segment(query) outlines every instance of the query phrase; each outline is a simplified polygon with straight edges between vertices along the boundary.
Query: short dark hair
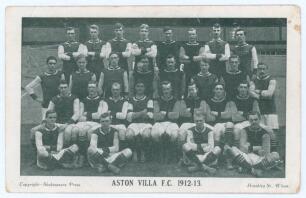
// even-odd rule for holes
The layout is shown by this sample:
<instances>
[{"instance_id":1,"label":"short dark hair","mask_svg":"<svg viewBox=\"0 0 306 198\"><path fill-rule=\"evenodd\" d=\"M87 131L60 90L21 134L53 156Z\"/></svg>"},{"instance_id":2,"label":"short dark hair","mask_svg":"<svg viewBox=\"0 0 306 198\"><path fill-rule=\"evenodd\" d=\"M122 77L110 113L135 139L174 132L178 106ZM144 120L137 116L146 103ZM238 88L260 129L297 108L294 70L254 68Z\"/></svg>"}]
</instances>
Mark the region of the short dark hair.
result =
<instances>
[{"instance_id":1,"label":"short dark hair","mask_svg":"<svg viewBox=\"0 0 306 198\"><path fill-rule=\"evenodd\" d=\"M260 120L261 116L260 112L256 111L251 111L249 112L248 112L247 116L248 120L250 116L253 115L257 115Z\"/></svg>"},{"instance_id":2,"label":"short dark hair","mask_svg":"<svg viewBox=\"0 0 306 198\"><path fill-rule=\"evenodd\" d=\"M225 84L221 82L216 82L213 87L215 90L216 86L220 85L224 88L225 88Z\"/></svg>"},{"instance_id":3,"label":"short dark hair","mask_svg":"<svg viewBox=\"0 0 306 198\"><path fill-rule=\"evenodd\" d=\"M65 84L68 85L68 82L65 80L60 80L60 84L59 85Z\"/></svg>"},{"instance_id":4,"label":"short dark hair","mask_svg":"<svg viewBox=\"0 0 306 198\"><path fill-rule=\"evenodd\" d=\"M124 26L122 23L117 22L116 24L115 22L114 29L121 29L122 28L123 30Z\"/></svg>"},{"instance_id":5,"label":"short dark hair","mask_svg":"<svg viewBox=\"0 0 306 198\"><path fill-rule=\"evenodd\" d=\"M146 86L143 80L137 80L134 85L135 88L137 86L135 85L142 84L143 84L145 88Z\"/></svg>"},{"instance_id":6,"label":"short dark hair","mask_svg":"<svg viewBox=\"0 0 306 198\"><path fill-rule=\"evenodd\" d=\"M47 116L54 113L56 114L57 113L53 110L47 110L45 113L45 117L49 117Z\"/></svg>"},{"instance_id":7,"label":"short dark hair","mask_svg":"<svg viewBox=\"0 0 306 198\"><path fill-rule=\"evenodd\" d=\"M147 24L141 24L139 28L139 30L144 29L149 29L149 25Z\"/></svg>"},{"instance_id":8,"label":"short dark hair","mask_svg":"<svg viewBox=\"0 0 306 198\"><path fill-rule=\"evenodd\" d=\"M238 86L238 87L242 84L247 84L248 88L249 86L249 82L246 80L244 80L240 82Z\"/></svg>"},{"instance_id":9,"label":"short dark hair","mask_svg":"<svg viewBox=\"0 0 306 198\"><path fill-rule=\"evenodd\" d=\"M48 58L47 56L46 63L47 63L51 60L55 60L57 63L57 58L54 56L49 56Z\"/></svg>"},{"instance_id":10,"label":"short dark hair","mask_svg":"<svg viewBox=\"0 0 306 198\"><path fill-rule=\"evenodd\" d=\"M109 56L110 58L111 55L116 54L119 58L119 54L116 52L114 51L110 53Z\"/></svg>"},{"instance_id":11,"label":"short dark hair","mask_svg":"<svg viewBox=\"0 0 306 198\"><path fill-rule=\"evenodd\" d=\"M141 55L139 60L148 59L149 61L149 57L146 55Z\"/></svg>"},{"instance_id":12,"label":"short dark hair","mask_svg":"<svg viewBox=\"0 0 306 198\"><path fill-rule=\"evenodd\" d=\"M257 65L258 68L259 65L263 65L267 67L265 68L268 68L268 65L263 62L259 62Z\"/></svg>"},{"instance_id":13,"label":"short dark hair","mask_svg":"<svg viewBox=\"0 0 306 198\"><path fill-rule=\"evenodd\" d=\"M106 113L102 113L100 117L100 119L110 117L111 119L111 115L110 112L104 112Z\"/></svg>"},{"instance_id":14,"label":"short dark hair","mask_svg":"<svg viewBox=\"0 0 306 198\"><path fill-rule=\"evenodd\" d=\"M66 33L69 31L74 30L75 32L75 28L71 26L67 27L66 28Z\"/></svg>"},{"instance_id":15,"label":"short dark hair","mask_svg":"<svg viewBox=\"0 0 306 198\"><path fill-rule=\"evenodd\" d=\"M164 33L170 30L172 31L173 29L169 26L165 26L163 29L163 31Z\"/></svg>"},{"instance_id":16,"label":"short dark hair","mask_svg":"<svg viewBox=\"0 0 306 198\"><path fill-rule=\"evenodd\" d=\"M175 56L173 54L169 54L169 56L168 54L166 59L169 59L174 58L176 60Z\"/></svg>"},{"instance_id":17,"label":"short dark hair","mask_svg":"<svg viewBox=\"0 0 306 198\"><path fill-rule=\"evenodd\" d=\"M244 35L246 35L246 31L244 29L240 28L239 28L235 30L235 34L236 36L237 32L242 31L244 32Z\"/></svg>"},{"instance_id":18,"label":"short dark hair","mask_svg":"<svg viewBox=\"0 0 306 198\"><path fill-rule=\"evenodd\" d=\"M220 24L219 23L215 23L213 26L213 28L221 28Z\"/></svg>"},{"instance_id":19,"label":"short dark hair","mask_svg":"<svg viewBox=\"0 0 306 198\"><path fill-rule=\"evenodd\" d=\"M90 25L90 29L93 29L99 31L99 26L95 24L91 24L93 25Z\"/></svg>"},{"instance_id":20,"label":"short dark hair","mask_svg":"<svg viewBox=\"0 0 306 198\"><path fill-rule=\"evenodd\" d=\"M231 55L229 58L229 60L235 58L237 58L240 62L240 57L239 56L234 54L235 55Z\"/></svg>"},{"instance_id":21,"label":"short dark hair","mask_svg":"<svg viewBox=\"0 0 306 198\"><path fill-rule=\"evenodd\" d=\"M83 54L79 54L75 59L75 61L77 61L82 58L84 58L87 62L86 56Z\"/></svg>"},{"instance_id":22,"label":"short dark hair","mask_svg":"<svg viewBox=\"0 0 306 198\"><path fill-rule=\"evenodd\" d=\"M88 85L93 84L95 84L97 87L97 85L96 81L90 80L88 83Z\"/></svg>"},{"instance_id":23,"label":"short dark hair","mask_svg":"<svg viewBox=\"0 0 306 198\"><path fill-rule=\"evenodd\" d=\"M172 88L172 85L170 81L162 81L161 84L161 86L168 85L170 85Z\"/></svg>"}]
</instances>

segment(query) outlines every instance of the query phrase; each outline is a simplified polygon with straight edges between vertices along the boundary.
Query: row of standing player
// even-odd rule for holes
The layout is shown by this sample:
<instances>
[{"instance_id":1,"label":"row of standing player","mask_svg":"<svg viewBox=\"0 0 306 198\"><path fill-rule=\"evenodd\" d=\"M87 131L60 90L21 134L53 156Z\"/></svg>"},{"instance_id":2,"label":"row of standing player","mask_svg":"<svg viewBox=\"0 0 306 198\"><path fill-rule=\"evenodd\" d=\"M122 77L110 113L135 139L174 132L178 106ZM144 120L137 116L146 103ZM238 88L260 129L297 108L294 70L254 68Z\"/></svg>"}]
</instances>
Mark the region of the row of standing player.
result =
<instances>
[{"instance_id":1,"label":"row of standing player","mask_svg":"<svg viewBox=\"0 0 306 198\"><path fill-rule=\"evenodd\" d=\"M256 70L258 62L257 54L255 46L248 44L245 37L245 31L239 28L235 30L235 44L231 46L227 42L222 40L220 36L222 30L219 24L215 24L212 28L213 36L212 40L203 45L197 41L197 30L193 28L188 29L188 42L181 44L173 39L173 30L169 27L164 28L165 40L158 45L153 41L149 39L149 26L146 24L142 24L139 29L139 33L140 39L133 43L124 38L124 28L122 24L118 23L114 26L115 38L106 42L99 39L99 27L96 25L91 25L89 29L91 39L83 44L76 41L74 28L67 28L67 41L60 45L58 49L58 56L63 62L63 71L68 82L72 72L78 70L75 60L80 54L86 55L88 63L88 70L92 72L96 75L97 80L99 80L101 72L109 67L110 53L116 53L119 57L119 66L126 72L135 71L135 65L139 62L142 55L146 55L149 59L150 65L150 70L159 71L163 71L165 68L167 56L171 54L175 57L177 64L184 65L184 72L186 76L186 81L189 82L190 78L199 72L198 62L202 60L211 60L210 72L214 74L219 78L226 73L226 65L228 60L231 55L238 55L240 58L239 70L251 77Z\"/></svg>"}]
</instances>

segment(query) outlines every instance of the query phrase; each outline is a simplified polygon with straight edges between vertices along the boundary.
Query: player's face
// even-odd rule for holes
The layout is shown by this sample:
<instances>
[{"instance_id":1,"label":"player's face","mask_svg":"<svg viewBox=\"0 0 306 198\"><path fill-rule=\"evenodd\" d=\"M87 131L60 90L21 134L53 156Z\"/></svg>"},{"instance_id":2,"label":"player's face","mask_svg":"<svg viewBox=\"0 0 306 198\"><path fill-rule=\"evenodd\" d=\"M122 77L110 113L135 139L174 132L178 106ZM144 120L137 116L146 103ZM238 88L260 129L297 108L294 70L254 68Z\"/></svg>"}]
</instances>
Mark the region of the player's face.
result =
<instances>
[{"instance_id":1,"label":"player's face","mask_svg":"<svg viewBox=\"0 0 306 198\"><path fill-rule=\"evenodd\" d=\"M75 39L75 30L67 30L67 37L68 41L74 41Z\"/></svg>"},{"instance_id":2,"label":"player's face","mask_svg":"<svg viewBox=\"0 0 306 198\"><path fill-rule=\"evenodd\" d=\"M49 72L54 73L56 70L56 65L57 61L56 60L52 60L52 59L48 61L48 68Z\"/></svg>"},{"instance_id":3,"label":"player's face","mask_svg":"<svg viewBox=\"0 0 306 198\"><path fill-rule=\"evenodd\" d=\"M239 63L239 59L237 58L230 58L229 62L230 68L229 66L229 71L233 72L238 71Z\"/></svg>"},{"instance_id":4,"label":"player's face","mask_svg":"<svg viewBox=\"0 0 306 198\"><path fill-rule=\"evenodd\" d=\"M207 73L209 69L209 63L205 62L202 61L200 64L200 68L202 73Z\"/></svg>"},{"instance_id":5,"label":"player's face","mask_svg":"<svg viewBox=\"0 0 306 198\"><path fill-rule=\"evenodd\" d=\"M90 35L91 39L95 40L99 38L98 37L99 33L97 29L90 29Z\"/></svg>"},{"instance_id":6,"label":"player's face","mask_svg":"<svg viewBox=\"0 0 306 198\"><path fill-rule=\"evenodd\" d=\"M266 75L268 71L267 68L267 66L265 65L258 65L258 67L257 72L260 77L262 77Z\"/></svg>"},{"instance_id":7,"label":"player's face","mask_svg":"<svg viewBox=\"0 0 306 198\"><path fill-rule=\"evenodd\" d=\"M258 128L260 125L259 126L260 122L258 115L249 115L249 121L252 128Z\"/></svg>"},{"instance_id":8,"label":"player's face","mask_svg":"<svg viewBox=\"0 0 306 198\"><path fill-rule=\"evenodd\" d=\"M143 95L145 90L145 87L143 83L139 83L135 86L135 90L136 94Z\"/></svg>"},{"instance_id":9,"label":"player's face","mask_svg":"<svg viewBox=\"0 0 306 198\"><path fill-rule=\"evenodd\" d=\"M194 116L194 123L196 124L196 128L199 128L200 129L204 127L204 125L205 121L203 116Z\"/></svg>"},{"instance_id":10,"label":"player's face","mask_svg":"<svg viewBox=\"0 0 306 198\"><path fill-rule=\"evenodd\" d=\"M248 85L246 84L240 84L238 88L238 92L240 96L247 96L249 91Z\"/></svg>"},{"instance_id":11,"label":"player's face","mask_svg":"<svg viewBox=\"0 0 306 198\"><path fill-rule=\"evenodd\" d=\"M167 68L170 70L175 69L175 59L173 58L167 58L166 63L167 64Z\"/></svg>"},{"instance_id":12,"label":"player's face","mask_svg":"<svg viewBox=\"0 0 306 198\"><path fill-rule=\"evenodd\" d=\"M196 97L197 95L197 89L195 85L191 85L193 86L189 86L188 89L188 95L191 97Z\"/></svg>"},{"instance_id":13,"label":"player's face","mask_svg":"<svg viewBox=\"0 0 306 198\"><path fill-rule=\"evenodd\" d=\"M117 54L113 54L109 57L110 63L110 65L113 66L117 66L119 61L119 58Z\"/></svg>"},{"instance_id":14,"label":"player's face","mask_svg":"<svg viewBox=\"0 0 306 198\"><path fill-rule=\"evenodd\" d=\"M236 32L236 40L240 43L246 42L245 41L245 36L244 31L240 31Z\"/></svg>"},{"instance_id":15,"label":"player's face","mask_svg":"<svg viewBox=\"0 0 306 198\"><path fill-rule=\"evenodd\" d=\"M86 67L87 62L85 58L79 58L77 61L77 63L79 70L83 71L87 68Z\"/></svg>"},{"instance_id":16,"label":"player's face","mask_svg":"<svg viewBox=\"0 0 306 198\"><path fill-rule=\"evenodd\" d=\"M164 32L166 42L167 41L172 41L173 39L173 35L172 30L166 30L168 31Z\"/></svg>"},{"instance_id":17,"label":"player's face","mask_svg":"<svg viewBox=\"0 0 306 198\"><path fill-rule=\"evenodd\" d=\"M221 32L221 28L217 28L213 27L213 37L217 39L218 38L220 37Z\"/></svg>"},{"instance_id":18,"label":"player's face","mask_svg":"<svg viewBox=\"0 0 306 198\"><path fill-rule=\"evenodd\" d=\"M120 86L112 86L111 91L113 97L119 97L120 95L121 90Z\"/></svg>"},{"instance_id":19,"label":"player's face","mask_svg":"<svg viewBox=\"0 0 306 198\"><path fill-rule=\"evenodd\" d=\"M60 84L59 86L59 90L61 95L67 95L68 93L68 89L69 91L68 86L68 84Z\"/></svg>"},{"instance_id":20,"label":"player's face","mask_svg":"<svg viewBox=\"0 0 306 198\"><path fill-rule=\"evenodd\" d=\"M140 68L141 70L139 71L148 71L149 67L149 60L147 58L143 58L141 61L142 65Z\"/></svg>"},{"instance_id":21,"label":"player's face","mask_svg":"<svg viewBox=\"0 0 306 198\"><path fill-rule=\"evenodd\" d=\"M139 31L140 37L142 39L147 39L149 34L149 33L148 29L142 28L144 29L140 29L140 33Z\"/></svg>"},{"instance_id":22,"label":"player's face","mask_svg":"<svg viewBox=\"0 0 306 198\"><path fill-rule=\"evenodd\" d=\"M188 31L188 35L189 41L196 41L197 39L197 35L196 31Z\"/></svg>"},{"instance_id":23,"label":"player's face","mask_svg":"<svg viewBox=\"0 0 306 198\"><path fill-rule=\"evenodd\" d=\"M107 129L110 127L111 123L111 119L109 116L105 118L101 118L100 121L101 127Z\"/></svg>"},{"instance_id":24,"label":"player's face","mask_svg":"<svg viewBox=\"0 0 306 198\"><path fill-rule=\"evenodd\" d=\"M170 85L163 85L162 87L162 91L163 95L167 97L171 96L172 89Z\"/></svg>"},{"instance_id":25,"label":"player's face","mask_svg":"<svg viewBox=\"0 0 306 198\"><path fill-rule=\"evenodd\" d=\"M88 91L89 95L96 95L97 92L97 88L96 84L89 84L88 87Z\"/></svg>"},{"instance_id":26,"label":"player's face","mask_svg":"<svg viewBox=\"0 0 306 198\"><path fill-rule=\"evenodd\" d=\"M215 96L218 97L223 97L224 95L224 87L221 85L217 85L214 89Z\"/></svg>"},{"instance_id":27,"label":"player's face","mask_svg":"<svg viewBox=\"0 0 306 198\"><path fill-rule=\"evenodd\" d=\"M48 113L48 117L47 115L45 119L47 124L48 125L50 126L55 124L57 117L56 113L50 113L49 115Z\"/></svg>"},{"instance_id":28,"label":"player's face","mask_svg":"<svg viewBox=\"0 0 306 198\"><path fill-rule=\"evenodd\" d=\"M120 38L124 37L123 36L123 29L121 28L116 29L114 30L115 36L115 37Z\"/></svg>"}]
</instances>

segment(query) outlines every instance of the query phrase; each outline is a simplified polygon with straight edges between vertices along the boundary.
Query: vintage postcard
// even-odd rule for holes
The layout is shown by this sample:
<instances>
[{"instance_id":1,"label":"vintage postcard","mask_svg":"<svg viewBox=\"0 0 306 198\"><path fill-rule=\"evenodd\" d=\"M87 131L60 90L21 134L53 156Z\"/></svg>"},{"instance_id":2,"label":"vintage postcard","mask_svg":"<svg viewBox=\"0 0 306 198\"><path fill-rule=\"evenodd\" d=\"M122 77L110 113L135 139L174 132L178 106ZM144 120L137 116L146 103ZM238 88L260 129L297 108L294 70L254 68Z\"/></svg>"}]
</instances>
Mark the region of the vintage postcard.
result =
<instances>
[{"instance_id":1,"label":"vintage postcard","mask_svg":"<svg viewBox=\"0 0 306 198\"><path fill-rule=\"evenodd\" d=\"M301 139L301 35L300 8L292 5L258 5L254 6L123 6L59 7L6 7L6 14L6 163L6 188L8 192L139 193L296 193L300 190Z\"/></svg>"}]
</instances>

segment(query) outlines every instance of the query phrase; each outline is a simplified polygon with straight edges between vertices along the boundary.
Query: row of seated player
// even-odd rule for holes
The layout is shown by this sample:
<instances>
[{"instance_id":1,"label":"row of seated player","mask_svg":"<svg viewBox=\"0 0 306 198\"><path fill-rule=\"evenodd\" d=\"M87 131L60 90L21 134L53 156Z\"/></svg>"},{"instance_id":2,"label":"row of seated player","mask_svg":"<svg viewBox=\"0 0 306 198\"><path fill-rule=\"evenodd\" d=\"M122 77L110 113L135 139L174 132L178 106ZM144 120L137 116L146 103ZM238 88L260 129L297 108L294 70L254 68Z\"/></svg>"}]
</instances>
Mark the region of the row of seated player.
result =
<instances>
[{"instance_id":1,"label":"row of seated player","mask_svg":"<svg viewBox=\"0 0 306 198\"><path fill-rule=\"evenodd\" d=\"M219 80L216 76L208 72L209 63L204 61L200 61L201 69L199 74L193 77L190 83L197 87L197 92L196 96L197 100L205 100L209 105L215 117L221 116L217 114L230 108L226 105L228 101L236 101L236 107L243 108L247 108L243 101L247 101L255 99L258 101L259 109L263 115L269 115L266 119L265 123L274 129L278 129L278 124L275 106L275 92L276 82L268 72L268 66L264 64L259 64L259 68L256 77L253 81L249 81L249 77L237 70L237 64L240 59L236 56L230 58L230 73ZM26 86L26 90L34 100L42 103L43 111L43 116L46 109L51 105L50 108L54 108L54 104L62 100L61 94L57 95L61 89L65 89L62 95L66 96L70 94L69 90L71 90L73 96L80 99L84 106L84 102L89 103L95 102L97 105L90 108L96 113L101 97L97 97L102 93L107 93L105 99L109 100L113 93L111 88L114 83L119 84L120 90L116 97L121 98L122 93L126 93L123 97L127 98L127 94L128 80L124 81L114 75L109 74L99 80L97 88L94 80L88 77L77 80L72 75L68 90L66 90L64 85L60 86L60 82L65 76L55 69L56 60L53 56L47 59L48 65L48 72L36 77L31 83ZM132 80L133 88L136 88L137 82L142 82L144 86L144 93L133 93L134 96L141 94L148 96L148 98L152 98L152 92L158 92L158 86L166 81L171 83L171 97L175 98L181 101L182 96L186 95L185 100L190 103L190 95L187 89L185 94L185 89L184 76L183 72L179 72L177 76L173 74L169 75L165 75L161 73L160 77L155 81L146 76L140 77L136 75ZM34 87L40 83L43 91L43 100L39 99L34 92ZM241 96L237 95L241 83L250 85L250 89L247 88ZM84 69L86 62L85 57L78 59L79 66ZM167 67L173 67L174 57L168 57L167 62ZM215 85L219 83L223 83L221 92ZM147 58L143 57L141 66L146 65ZM70 111L70 115L77 108L69 107L70 110L62 110L65 111ZM76 121L80 118L74 116L73 120ZM52 72L58 75L49 75ZM163 95L162 90L158 95ZM61 110L66 108L58 107ZM101 106L100 115L103 108ZM72 96L69 100L73 101ZM106 81L101 83L102 79ZM89 84L94 87L90 88ZM50 101L53 97L54 101ZM227 94L225 98L225 91Z\"/></svg>"},{"instance_id":2,"label":"row of seated player","mask_svg":"<svg viewBox=\"0 0 306 198\"><path fill-rule=\"evenodd\" d=\"M140 60L141 56L145 55L149 58L150 66L150 71L165 70L166 60L168 55L172 54L177 61L178 65L184 64L187 82L188 80L199 72L198 62L202 60L211 60L211 65L210 72L220 77L224 75L226 71L226 63L231 55L235 55L239 56L241 60L239 66L239 70L250 76L256 71L258 62L257 54L255 46L251 45L246 42L246 34L244 30L239 28L234 31L233 38L235 44L231 45L221 39L221 35L222 29L220 24L216 24L211 28L213 39L203 45L198 42L197 30L193 28L188 29L188 42L181 44L174 40L173 30L170 26L163 29L165 40L158 45L149 38L149 26L143 23L139 28L139 41L131 42L124 37L124 26L118 22L114 28L115 38L108 41L102 41L99 37L99 28L96 24L89 27L90 39L83 44L77 41L75 29L71 27L66 29L67 41L59 45L58 50L58 58L63 61L63 72L68 82L70 76L74 71L78 70L75 59L80 55L84 55L88 63L88 70L92 72L96 75L97 80L99 80L101 72L109 67L111 63L110 56L113 52L117 54L120 68L127 72L135 70L135 66Z\"/></svg>"},{"instance_id":3,"label":"row of seated player","mask_svg":"<svg viewBox=\"0 0 306 198\"><path fill-rule=\"evenodd\" d=\"M161 127L166 123L161 123L157 126L151 126L145 123L139 123L131 135L129 130L126 131L127 137L127 144L122 145L124 141L120 141L120 132L115 127L111 126L112 120L110 113L103 113L100 117L100 124L92 125L87 122L81 122L75 125L64 125L56 124L57 113L49 109L46 113L46 121L42 124L36 127L31 130L31 138L34 146L37 152L37 158L35 159L37 166L43 169L51 169L60 167L69 168L78 168L84 166L87 162L90 167L95 169L99 172L109 171L119 175L120 169L132 158L137 161L138 156L143 163L146 157L153 161L159 158L164 159L174 156L180 159L179 164L186 167L189 172L204 171L211 175L215 174L220 164L218 162L221 158L226 159L226 169L236 169L257 176L262 176L262 171L271 169L275 167L279 167L280 161L279 155L276 151L275 136L272 130L265 126L260 124L260 114L257 112L250 112L248 116L249 125L234 132L233 127L226 123L224 132L220 133L214 128L205 123L205 115L200 111L196 110L194 116L194 124L185 130L179 130L169 126L164 132ZM179 133L181 137L173 141L172 134ZM157 132L158 138L155 137ZM219 136L222 140L217 138Z\"/></svg>"}]
</instances>

